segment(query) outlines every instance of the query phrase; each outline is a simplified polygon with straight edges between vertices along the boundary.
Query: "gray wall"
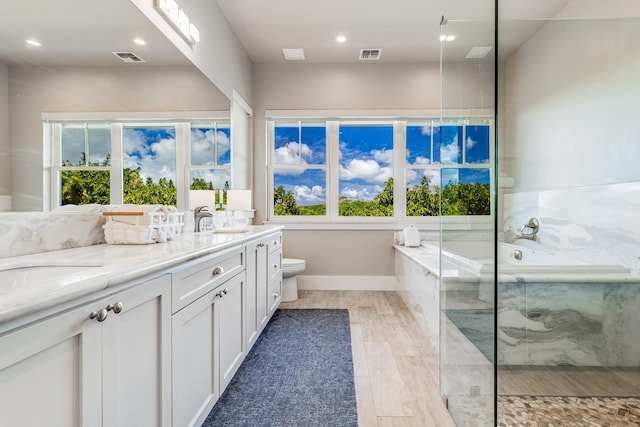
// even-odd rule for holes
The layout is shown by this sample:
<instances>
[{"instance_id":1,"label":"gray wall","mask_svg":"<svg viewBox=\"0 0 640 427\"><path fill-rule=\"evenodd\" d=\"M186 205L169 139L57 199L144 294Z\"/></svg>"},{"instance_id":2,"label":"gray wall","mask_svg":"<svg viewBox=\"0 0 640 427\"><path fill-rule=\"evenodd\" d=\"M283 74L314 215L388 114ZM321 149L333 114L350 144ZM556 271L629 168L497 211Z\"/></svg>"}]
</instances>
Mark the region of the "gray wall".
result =
<instances>
[{"instance_id":1,"label":"gray wall","mask_svg":"<svg viewBox=\"0 0 640 427\"><path fill-rule=\"evenodd\" d=\"M11 138L10 180L0 182L10 182L14 211L41 211L43 207L43 139L41 113L46 112L107 112L223 110L229 110L229 100L204 76L194 66L140 67L132 66L95 68L84 67L9 67L9 119Z\"/></svg>"},{"instance_id":2,"label":"gray wall","mask_svg":"<svg viewBox=\"0 0 640 427\"><path fill-rule=\"evenodd\" d=\"M9 90L8 75L9 70L7 65L0 63L0 197L6 196L10 196L11 192L10 171L10 147L8 119L9 99L8 94ZM2 209L2 204L0 201L0 212Z\"/></svg>"},{"instance_id":3,"label":"gray wall","mask_svg":"<svg viewBox=\"0 0 640 427\"><path fill-rule=\"evenodd\" d=\"M231 100L234 89L251 105L253 93L252 86L252 62L215 1L211 0L180 0L180 7L185 10L192 21L199 29L201 41L193 46L188 45L160 15L154 7L155 0L131 0L164 35L206 76Z\"/></svg>"},{"instance_id":4,"label":"gray wall","mask_svg":"<svg viewBox=\"0 0 640 427\"><path fill-rule=\"evenodd\" d=\"M514 192L561 189L636 181L640 180L640 127L638 117L640 102L640 55L635 54L640 40L640 18L621 20L584 20L549 22L508 60L506 71L505 146L506 170L515 180Z\"/></svg>"}]
</instances>

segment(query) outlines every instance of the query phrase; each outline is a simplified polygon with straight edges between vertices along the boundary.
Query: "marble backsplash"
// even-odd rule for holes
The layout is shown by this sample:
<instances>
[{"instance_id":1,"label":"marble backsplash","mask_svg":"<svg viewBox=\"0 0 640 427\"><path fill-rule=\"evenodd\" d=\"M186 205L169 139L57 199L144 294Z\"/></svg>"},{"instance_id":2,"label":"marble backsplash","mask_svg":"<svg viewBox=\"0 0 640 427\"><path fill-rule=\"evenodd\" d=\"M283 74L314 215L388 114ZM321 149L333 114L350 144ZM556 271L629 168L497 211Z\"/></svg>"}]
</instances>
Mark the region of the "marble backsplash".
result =
<instances>
[{"instance_id":1,"label":"marble backsplash","mask_svg":"<svg viewBox=\"0 0 640 427\"><path fill-rule=\"evenodd\" d=\"M104 234L102 227L105 223L105 219L101 213L57 212L46 213L38 212L1 212L0 217L0 258L87 246L105 243Z\"/></svg>"},{"instance_id":2,"label":"marble backsplash","mask_svg":"<svg viewBox=\"0 0 640 427\"><path fill-rule=\"evenodd\" d=\"M502 209L505 241L510 242L521 226L533 216L539 220L540 226L536 241L518 239L516 244L550 252L571 253L582 259L596 259L601 263L621 264L636 272L639 268L640 246L640 182L625 183L535 192L524 192L505 195Z\"/></svg>"}]
</instances>

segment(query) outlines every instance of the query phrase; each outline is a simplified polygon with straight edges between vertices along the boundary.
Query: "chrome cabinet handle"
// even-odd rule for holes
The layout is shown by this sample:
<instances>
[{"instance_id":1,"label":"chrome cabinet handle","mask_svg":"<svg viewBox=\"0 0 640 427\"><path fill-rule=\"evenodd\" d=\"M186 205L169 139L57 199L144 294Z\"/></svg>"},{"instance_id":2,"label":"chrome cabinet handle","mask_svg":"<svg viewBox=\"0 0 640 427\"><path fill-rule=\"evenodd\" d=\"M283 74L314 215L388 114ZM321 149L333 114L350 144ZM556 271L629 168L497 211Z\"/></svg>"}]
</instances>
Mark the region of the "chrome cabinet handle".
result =
<instances>
[{"instance_id":1,"label":"chrome cabinet handle","mask_svg":"<svg viewBox=\"0 0 640 427\"><path fill-rule=\"evenodd\" d=\"M273 298L276 299L281 295L277 292L274 292L273 294Z\"/></svg>"},{"instance_id":2,"label":"chrome cabinet handle","mask_svg":"<svg viewBox=\"0 0 640 427\"><path fill-rule=\"evenodd\" d=\"M225 288L214 295L216 296L220 298L221 298L228 294L228 290Z\"/></svg>"},{"instance_id":3,"label":"chrome cabinet handle","mask_svg":"<svg viewBox=\"0 0 640 427\"><path fill-rule=\"evenodd\" d=\"M224 273L224 271L223 267L219 266L216 266L212 271L212 275L219 275Z\"/></svg>"},{"instance_id":4,"label":"chrome cabinet handle","mask_svg":"<svg viewBox=\"0 0 640 427\"><path fill-rule=\"evenodd\" d=\"M90 319L95 319L99 322L103 322L107 318L108 314L108 310L105 308L102 309L97 311L95 311L89 314Z\"/></svg>"},{"instance_id":5,"label":"chrome cabinet handle","mask_svg":"<svg viewBox=\"0 0 640 427\"><path fill-rule=\"evenodd\" d=\"M273 265L274 269L278 269L279 267L279 265L277 264L275 264Z\"/></svg>"},{"instance_id":6,"label":"chrome cabinet handle","mask_svg":"<svg viewBox=\"0 0 640 427\"><path fill-rule=\"evenodd\" d=\"M275 245L278 245L279 242L276 240L272 243Z\"/></svg>"},{"instance_id":7,"label":"chrome cabinet handle","mask_svg":"<svg viewBox=\"0 0 640 427\"><path fill-rule=\"evenodd\" d=\"M119 301L115 303L108 305L106 308L107 311L111 311L111 310L116 314L118 314L122 312L124 308L124 306L122 302Z\"/></svg>"},{"instance_id":8,"label":"chrome cabinet handle","mask_svg":"<svg viewBox=\"0 0 640 427\"><path fill-rule=\"evenodd\" d=\"M257 244L257 247L263 247L266 245L264 243L261 243Z\"/></svg>"}]
</instances>

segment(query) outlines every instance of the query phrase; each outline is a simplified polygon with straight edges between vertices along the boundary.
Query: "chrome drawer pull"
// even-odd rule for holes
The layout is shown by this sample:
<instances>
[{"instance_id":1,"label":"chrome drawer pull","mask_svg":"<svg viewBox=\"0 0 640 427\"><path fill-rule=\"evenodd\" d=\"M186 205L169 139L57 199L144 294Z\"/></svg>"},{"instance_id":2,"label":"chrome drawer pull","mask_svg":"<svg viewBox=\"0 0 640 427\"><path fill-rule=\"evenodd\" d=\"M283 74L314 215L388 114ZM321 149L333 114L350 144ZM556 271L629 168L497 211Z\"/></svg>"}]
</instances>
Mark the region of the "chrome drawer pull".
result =
<instances>
[{"instance_id":1,"label":"chrome drawer pull","mask_svg":"<svg viewBox=\"0 0 640 427\"><path fill-rule=\"evenodd\" d=\"M102 308L104 309L90 313L90 319L94 319L95 318L98 322L102 322L107 319L108 313L108 312L106 308Z\"/></svg>"},{"instance_id":2,"label":"chrome drawer pull","mask_svg":"<svg viewBox=\"0 0 640 427\"><path fill-rule=\"evenodd\" d=\"M223 267L219 266L216 266L212 271L212 275L219 275L224 273L224 271Z\"/></svg>"},{"instance_id":3,"label":"chrome drawer pull","mask_svg":"<svg viewBox=\"0 0 640 427\"><path fill-rule=\"evenodd\" d=\"M273 298L276 299L281 295L277 292L274 292L273 294Z\"/></svg>"},{"instance_id":4,"label":"chrome drawer pull","mask_svg":"<svg viewBox=\"0 0 640 427\"><path fill-rule=\"evenodd\" d=\"M274 269L278 269L279 267L279 265L277 264L275 264L273 265Z\"/></svg>"},{"instance_id":5,"label":"chrome drawer pull","mask_svg":"<svg viewBox=\"0 0 640 427\"><path fill-rule=\"evenodd\" d=\"M116 314L118 314L122 312L124 308L124 306L122 302L119 301L114 304L111 304L106 307L107 311L111 311L111 310Z\"/></svg>"}]
</instances>

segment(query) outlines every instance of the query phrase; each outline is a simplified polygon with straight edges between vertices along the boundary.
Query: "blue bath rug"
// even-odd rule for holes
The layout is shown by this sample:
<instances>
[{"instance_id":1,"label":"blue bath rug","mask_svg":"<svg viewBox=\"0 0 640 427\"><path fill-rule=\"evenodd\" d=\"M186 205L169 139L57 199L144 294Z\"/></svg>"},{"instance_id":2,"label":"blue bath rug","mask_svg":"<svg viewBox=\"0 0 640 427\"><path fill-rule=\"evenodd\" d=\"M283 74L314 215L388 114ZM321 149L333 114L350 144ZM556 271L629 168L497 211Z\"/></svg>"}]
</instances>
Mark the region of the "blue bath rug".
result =
<instances>
[{"instance_id":1,"label":"blue bath rug","mask_svg":"<svg viewBox=\"0 0 640 427\"><path fill-rule=\"evenodd\" d=\"M349 318L348 310L324 309L279 309L275 313L227 388L202 425L207 427L230 426L265 427L326 426L357 427L357 416Z\"/></svg>"}]
</instances>

